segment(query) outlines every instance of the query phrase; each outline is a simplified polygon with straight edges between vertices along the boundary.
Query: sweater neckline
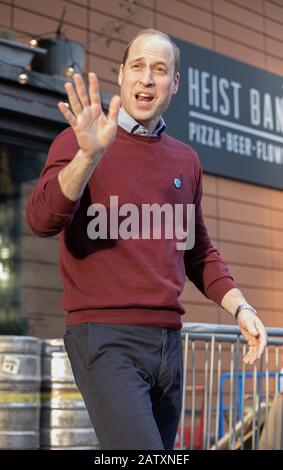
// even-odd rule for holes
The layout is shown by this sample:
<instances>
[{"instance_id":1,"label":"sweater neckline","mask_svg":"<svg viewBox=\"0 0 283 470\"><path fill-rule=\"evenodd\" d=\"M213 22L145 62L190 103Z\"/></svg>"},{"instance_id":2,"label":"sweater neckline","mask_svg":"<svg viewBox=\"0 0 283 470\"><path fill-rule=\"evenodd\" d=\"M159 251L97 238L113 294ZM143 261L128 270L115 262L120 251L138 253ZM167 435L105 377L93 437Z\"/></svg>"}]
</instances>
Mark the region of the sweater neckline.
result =
<instances>
[{"instance_id":1,"label":"sweater neckline","mask_svg":"<svg viewBox=\"0 0 283 470\"><path fill-rule=\"evenodd\" d=\"M132 134L128 132L120 126L118 124L118 132L131 138L137 140L146 142L152 144L160 141L161 140L164 133L163 133L159 136L154 137L148 136L144 136L136 134Z\"/></svg>"}]
</instances>

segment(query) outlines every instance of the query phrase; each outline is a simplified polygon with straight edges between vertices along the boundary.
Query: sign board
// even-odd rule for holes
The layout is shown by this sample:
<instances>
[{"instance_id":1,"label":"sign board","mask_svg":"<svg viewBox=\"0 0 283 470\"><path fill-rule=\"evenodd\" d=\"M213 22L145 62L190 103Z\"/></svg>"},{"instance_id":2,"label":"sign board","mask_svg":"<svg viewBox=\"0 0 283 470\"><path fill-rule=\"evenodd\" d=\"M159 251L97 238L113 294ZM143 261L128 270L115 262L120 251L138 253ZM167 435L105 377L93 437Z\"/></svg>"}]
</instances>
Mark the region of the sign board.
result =
<instances>
[{"instance_id":1,"label":"sign board","mask_svg":"<svg viewBox=\"0 0 283 470\"><path fill-rule=\"evenodd\" d=\"M283 77L249 65L201 47L173 38L181 52L181 78L179 91L173 98L164 116L167 126L167 131L175 137L189 144L198 152L204 171L214 174L283 190Z\"/></svg>"}]
</instances>

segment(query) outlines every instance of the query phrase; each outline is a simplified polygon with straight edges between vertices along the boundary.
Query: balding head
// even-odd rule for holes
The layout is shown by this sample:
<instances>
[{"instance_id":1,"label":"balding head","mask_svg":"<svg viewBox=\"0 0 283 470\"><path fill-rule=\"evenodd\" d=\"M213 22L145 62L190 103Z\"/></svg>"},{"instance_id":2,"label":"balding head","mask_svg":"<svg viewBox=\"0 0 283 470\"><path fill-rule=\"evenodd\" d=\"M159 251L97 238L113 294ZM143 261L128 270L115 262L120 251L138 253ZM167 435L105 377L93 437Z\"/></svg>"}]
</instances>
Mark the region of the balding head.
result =
<instances>
[{"instance_id":1,"label":"balding head","mask_svg":"<svg viewBox=\"0 0 283 470\"><path fill-rule=\"evenodd\" d=\"M178 71L179 73L180 59L180 50L167 34L157 30L153 29L144 29L139 32L130 42L127 46L123 56L122 62L124 66L129 56L129 51L132 45L136 40L142 36L147 35L156 36L164 40L165 40L171 45L174 59L174 76Z\"/></svg>"}]
</instances>

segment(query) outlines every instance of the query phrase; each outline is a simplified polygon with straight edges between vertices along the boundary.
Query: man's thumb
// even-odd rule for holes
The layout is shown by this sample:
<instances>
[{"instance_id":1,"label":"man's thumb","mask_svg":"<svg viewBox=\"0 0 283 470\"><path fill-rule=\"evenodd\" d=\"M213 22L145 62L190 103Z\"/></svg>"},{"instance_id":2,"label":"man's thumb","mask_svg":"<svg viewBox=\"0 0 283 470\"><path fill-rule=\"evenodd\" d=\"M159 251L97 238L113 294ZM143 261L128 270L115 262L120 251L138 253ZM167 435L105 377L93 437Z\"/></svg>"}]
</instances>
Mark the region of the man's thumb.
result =
<instances>
[{"instance_id":1,"label":"man's thumb","mask_svg":"<svg viewBox=\"0 0 283 470\"><path fill-rule=\"evenodd\" d=\"M255 337L258 337L259 335L259 333L254 324L250 319L247 323L247 329L249 333L250 334Z\"/></svg>"}]
</instances>

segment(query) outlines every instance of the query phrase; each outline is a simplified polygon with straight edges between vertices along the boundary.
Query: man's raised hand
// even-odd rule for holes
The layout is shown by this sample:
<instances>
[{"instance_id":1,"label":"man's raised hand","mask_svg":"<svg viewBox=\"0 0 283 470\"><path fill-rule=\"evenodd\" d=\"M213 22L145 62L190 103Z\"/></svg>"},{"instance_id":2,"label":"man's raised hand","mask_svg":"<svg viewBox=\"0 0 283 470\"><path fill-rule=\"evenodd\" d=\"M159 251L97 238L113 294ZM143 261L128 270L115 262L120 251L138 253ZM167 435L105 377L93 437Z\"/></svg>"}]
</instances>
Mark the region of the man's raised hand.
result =
<instances>
[{"instance_id":1,"label":"man's raised hand","mask_svg":"<svg viewBox=\"0 0 283 470\"><path fill-rule=\"evenodd\" d=\"M74 74L75 89L71 82L67 82L64 86L68 96L70 109L64 102L59 102L58 107L69 124L73 129L82 152L87 159L92 160L100 154L103 154L113 142L115 138L117 130L118 115L120 104L120 97L117 95L113 96L110 102L108 115L106 116L102 109L99 93L99 87L97 78L94 73L88 73L89 83L89 95L87 92L82 76L78 74Z\"/></svg>"}]
</instances>

